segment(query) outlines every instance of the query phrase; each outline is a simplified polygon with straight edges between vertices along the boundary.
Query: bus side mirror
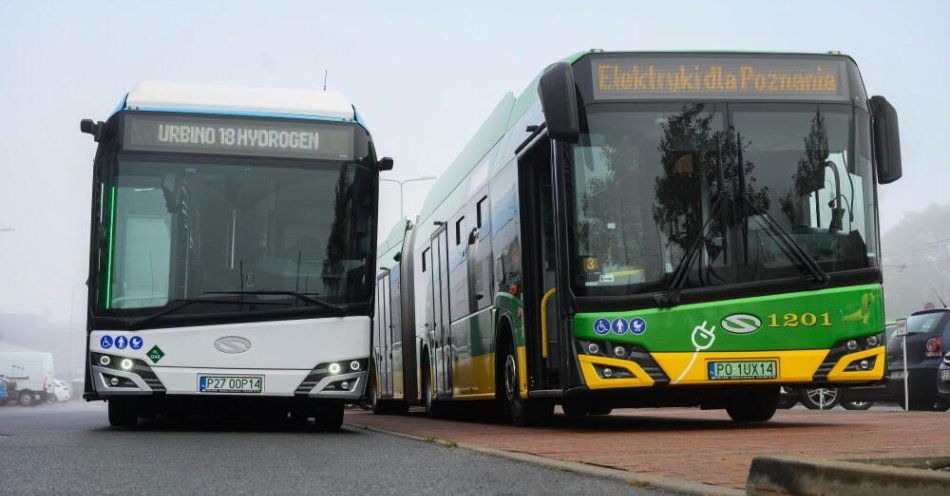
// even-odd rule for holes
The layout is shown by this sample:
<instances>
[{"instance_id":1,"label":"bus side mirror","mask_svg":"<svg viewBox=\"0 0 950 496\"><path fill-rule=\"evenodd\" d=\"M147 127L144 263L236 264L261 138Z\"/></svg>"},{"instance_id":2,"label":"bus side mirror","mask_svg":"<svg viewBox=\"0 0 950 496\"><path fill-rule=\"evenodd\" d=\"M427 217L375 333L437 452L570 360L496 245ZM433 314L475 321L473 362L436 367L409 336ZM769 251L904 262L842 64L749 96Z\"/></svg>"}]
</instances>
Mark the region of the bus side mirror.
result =
<instances>
[{"instance_id":1,"label":"bus side mirror","mask_svg":"<svg viewBox=\"0 0 950 496\"><path fill-rule=\"evenodd\" d=\"M579 121L576 97L576 92L572 68L568 62L558 62L547 67L540 78L538 89L545 121L548 129L548 134L552 139L572 143L579 142Z\"/></svg>"},{"instance_id":2,"label":"bus side mirror","mask_svg":"<svg viewBox=\"0 0 950 496\"><path fill-rule=\"evenodd\" d=\"M378 171L388 171L393 169L394 163L392 157L381 157L378 162Z\"/></svg>"},{"instance_id":3,"label":"bus side mirror","mask_svg":"<svg viewBox=\"0 0 950 496\"><path fill-rule=\"evenodd\" d=\"M882 184L887 184L898 180L902 175L902 168L900 148L900 143L897 112L894 107L882 96L873 96L869 102L871 110L872 122L873 153L877 168L878 182Z\"/></svg>"}]
</instances>

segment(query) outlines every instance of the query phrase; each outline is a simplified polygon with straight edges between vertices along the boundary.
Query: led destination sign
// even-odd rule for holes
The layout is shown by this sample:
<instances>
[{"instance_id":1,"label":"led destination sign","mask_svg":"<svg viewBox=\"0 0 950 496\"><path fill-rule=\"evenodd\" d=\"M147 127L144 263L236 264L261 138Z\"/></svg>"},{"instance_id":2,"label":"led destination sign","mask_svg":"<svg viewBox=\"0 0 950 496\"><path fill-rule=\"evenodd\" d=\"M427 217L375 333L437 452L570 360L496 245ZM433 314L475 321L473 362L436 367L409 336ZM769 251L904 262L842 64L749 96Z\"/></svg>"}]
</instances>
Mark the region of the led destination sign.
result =
<instances>
[{"instance_id":1,"label":"led destination sign","mask_svg":"<svg viewBox=\"0 0 950 496\"><path fill-rule=\"evenodd\" d=\"M595 99L675 98L714 98L848 100L846 64L841 60L734 58L625 57L621 58L612 57L594 60L592 74Z\"/></svg>"},{"instance_id":2,"label":"led destination sign","mask_svg":"<svg viewBox=\"0 0 950 496\"><path fill-rule=\"evenodd\" d=\"M216 117L143 114L130 114L126 117L123 147L127 150L265 156L277 157L343 160L350 159L353 153L353 131L351 127L281 121L269 122L257 119L220 118Z\"/></svg>"}]
</instances>

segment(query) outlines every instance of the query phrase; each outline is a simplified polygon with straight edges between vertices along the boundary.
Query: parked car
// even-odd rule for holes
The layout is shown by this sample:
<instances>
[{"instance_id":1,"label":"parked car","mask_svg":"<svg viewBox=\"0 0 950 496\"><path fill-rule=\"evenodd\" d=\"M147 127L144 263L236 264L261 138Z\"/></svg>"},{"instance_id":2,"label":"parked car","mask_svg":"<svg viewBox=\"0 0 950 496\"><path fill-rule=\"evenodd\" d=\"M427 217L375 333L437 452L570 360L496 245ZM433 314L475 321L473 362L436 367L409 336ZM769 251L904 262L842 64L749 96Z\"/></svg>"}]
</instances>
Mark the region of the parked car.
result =
<instances>
[{"instance_id":1,"label":"parked car","mask_svg":"<svg viewBox=\"0 0 950 496\"><path fill-rule=\"evenodd\" d=\"M875 385L852 387L831 387L797 388L785 386L781 388L779 407L788 409L800 402L807 408L816 410L820 409L829 410L840 404L844 408L850 410L867 410L877 402L891 402L895 401L883 384L873 384Z\"/></svg>"},{"instance_id":2,"label":"parked car","mask_svg":"<svg viewBox=\"0 0 950 496\"><path fill-rule=\"evenodd\" d=\"M70 400L72 396L72 386L67 382L62 380L56 379L53 382L53 394L51 397L57 402L65 402Z\"/></svg>"},{"instance_id":3,"label":"parked car","mask_svg":"<svg viewBox=\"0 0 950 496\"><path fill-rule=\"evenodd\" d=\"M939 399L945 403L950 402L950 350L944 356L942 362L938 368L938 389L937 391Z\"/></svg>"},{"instance_id":4,"label":"parked car","mask_svg":"<svg viewBox=\"0 0 950 496\"><path fill-rule=\"evenodd\" d=\"M45 401L47 397L53 394L53 358L51 353L28 351L17 351L15 352L0 352L0 375L16 382L17 402L23 406L28 406Z\"/></svg>"},{"instance_id":5,"label":"parked car","mask_svg":"<svg viewBox=\"0 0 950 496\"><path fill-rule=\"evenodd\" d=\"M944 360L943 343L950 342L950 309L943 308L915 312L907 320L907 369L910 403L909 407L913 410L927 410L946 411L950 406L950 401L945 397L938 396L938 383L939 369ZM903 337L893 336L888 343L887 352L888 389L904 407L904 393Z\"/></svg>"}]
</instances>

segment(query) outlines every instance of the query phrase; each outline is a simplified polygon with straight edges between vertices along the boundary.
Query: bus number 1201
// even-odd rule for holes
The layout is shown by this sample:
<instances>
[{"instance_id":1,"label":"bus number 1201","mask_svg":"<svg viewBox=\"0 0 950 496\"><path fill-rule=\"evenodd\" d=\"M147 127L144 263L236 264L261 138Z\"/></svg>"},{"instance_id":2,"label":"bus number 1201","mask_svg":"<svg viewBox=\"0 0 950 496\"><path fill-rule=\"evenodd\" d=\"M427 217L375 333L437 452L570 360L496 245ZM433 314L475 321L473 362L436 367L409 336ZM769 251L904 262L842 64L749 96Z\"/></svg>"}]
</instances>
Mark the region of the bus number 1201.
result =
<instances>
[{"instance_id":1,"label":"bus number 1201","mask_svg":"<svg viewBox=\"0 0 950 496\"><path fill-rule=\"evenodd\" d=\"M806 327L818 326L825 327L831 327L830 313L820 313L822 314L808 313L799 314L795 313L785 313L781 315L773 313L769 315L769 327L797 327L801 326Z\"/></svg>"}]
</instances>

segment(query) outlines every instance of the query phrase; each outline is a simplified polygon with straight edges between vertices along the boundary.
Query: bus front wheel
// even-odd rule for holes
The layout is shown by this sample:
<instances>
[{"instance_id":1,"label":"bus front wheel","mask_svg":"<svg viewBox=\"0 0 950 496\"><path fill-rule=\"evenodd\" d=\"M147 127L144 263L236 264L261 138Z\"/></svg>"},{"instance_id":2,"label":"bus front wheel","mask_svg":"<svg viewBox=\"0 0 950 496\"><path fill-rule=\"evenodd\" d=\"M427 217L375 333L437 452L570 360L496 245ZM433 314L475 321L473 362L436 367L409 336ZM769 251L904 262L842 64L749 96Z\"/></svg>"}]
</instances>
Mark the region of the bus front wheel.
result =
<instances>
[{"instance_id":1,"label":"bus front wheel","mask_svg":"<svg viewBox=\"0 0 950 496\"><path fill-rule=\"evenodd\" d=\"M778 388L771 388L767 389L759 389L747 391L727 398L726 403L726 409L731 419L737 422L762 422L770 420L774 415L778 407L779 395Z\"/></svg>"},{"instance_id":2,"label":"bus front wheel","mask_svg":"<svg viewBox=\"0 0 950 496\"><path fill-rule=\"evenodd\" d=\"M515 347L510 340L502 357L502 386L504 407L512 423L517 426L529 426L538 424L550 418L553 414L554 404L550 402L527 398L520 398L520 371L517 363Z\"/></svg>"},{"instance_id":3,"label":"bus front wheel","mask_svg":"<svg viewBox=\"0 0 950 496\"><path fill-rule=\"evenodd\" d=\"M340 430L344 419L344 410L345 404L341 401L335 401L320 405L315 414L315 425L317 430L323 432L336 432Z\"/></svg>"},{"instance_id":4,"label":"bus front wheel","mask_svg":"<svg viewBox=\"0 0 950 496\"><path fill-rule=\"evenodd\" d=\"M108 418L110 426L115 427L132 427L136 425L138 421L138 410L134 402L127 399L119 398L113 398L108 400Z\"/></svg>"}]
</instances>

